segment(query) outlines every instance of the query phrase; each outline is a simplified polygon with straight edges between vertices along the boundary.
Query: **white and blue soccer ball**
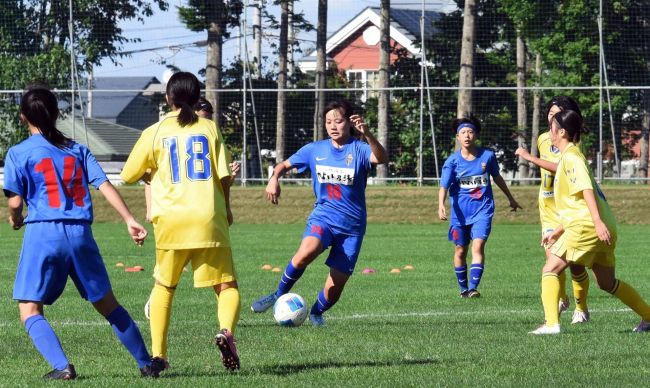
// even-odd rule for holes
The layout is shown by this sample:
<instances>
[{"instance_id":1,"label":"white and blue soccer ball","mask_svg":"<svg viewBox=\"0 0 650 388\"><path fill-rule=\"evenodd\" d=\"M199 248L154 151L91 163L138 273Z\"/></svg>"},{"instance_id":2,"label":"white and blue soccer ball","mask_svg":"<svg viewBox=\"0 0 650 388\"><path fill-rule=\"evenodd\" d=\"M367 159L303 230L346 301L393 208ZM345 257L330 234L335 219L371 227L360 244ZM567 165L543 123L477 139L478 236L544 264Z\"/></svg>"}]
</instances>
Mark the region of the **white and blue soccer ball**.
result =
<instances>
[{"instance_id":1,"label":"white and blue soccer ball","mask_svg":"<svg viewBox=\"0 0 650 388\"><path fill-rule=\"evenodd\" d=\"M306 319L309 312L304 300L300 295L293 293L288 293L279 297L275 303L273 309L274 318L280 326L291 327L296 327L301 325Z\"/></svg>"}]
</instances>

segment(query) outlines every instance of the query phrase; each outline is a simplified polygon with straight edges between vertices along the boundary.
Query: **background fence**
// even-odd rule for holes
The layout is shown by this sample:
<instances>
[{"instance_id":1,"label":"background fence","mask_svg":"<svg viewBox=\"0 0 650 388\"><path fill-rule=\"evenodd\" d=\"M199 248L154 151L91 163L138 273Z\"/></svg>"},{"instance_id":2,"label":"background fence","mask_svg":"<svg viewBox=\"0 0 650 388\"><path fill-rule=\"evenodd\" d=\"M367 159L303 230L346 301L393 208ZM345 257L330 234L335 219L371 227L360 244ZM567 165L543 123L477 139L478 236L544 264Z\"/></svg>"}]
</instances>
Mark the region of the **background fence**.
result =
<instances>
[{"instance_id":1,"label":"background fence","mask_svg":"<svg viewBox=\"0 0 650 388\"><path fill-rule=\"evenodd\" d=\"M535 132L547 130L546 103L553 95L570 95L578 100L590 131L581 144L600 180L647 182L648 136L650 125L650 1L578 1L478 0L476 5L473 101L471 111L482 120L481 144L495 149L505 174L511 179L526 182L536 177L534 169L519 165L513 153L520 143L534 148ZM152 30L159 34L170 28L170 35L183 36L190 43L177 45L176 50L209 56L205 42L206 28L186 22L184 35L170 27L147 27L151 21L175 26L184 9L207 15L221 2L181 1L128 1L114 9L100 2L96 10L82 1L22 1L4 1L0 7L0 154L26 135L17 119L19 96L24 87L38 80L58 90L64 117L59 127L79 142L88 143L105 165L118 169L141 130L154 122L164 110L164 77L150 71L161 63L171 70L189 70L179 61L162 60L155 40L147 39ZM449 127L457 112L460 53L464 2L436 2L392 1L393 27L410 37L419 53L408 52L396 39L392 41L388 146L391 160L387 179L400 182L435 183L445 159L455 150L454 133ZM254 49L255 1L229 1L224 12L230 16L226 41L238 38L238 51L223 60L222 89L209 89L220 95L222 130L230 148L243 165L242 183L267 180L269 166L275 163L277 107L277 55L279 7L266 3L261 35L268 54L260 60ZM314 138L314 111L316 92L313 73L302 69L298 59L313 49L313 32L318 20L305 16L304 7L315 7L314 1L294 1L292 52L295 59L286 94L285 131L286 157ZM331 59L327 73L326 100L342 98L352 100L371 126L376 128L378 112L377 69L338 61L337 52L361 53L358 58L371 57L374 45L358 40L373 24L372 17L329 53ZM125 63L124 54L152 64L141 68L139 75L114 73L103 77L100 64L108 58ZM127 31L116 31L123 23L140 18L144 24L125 50ZM329 0L330 9L357 3ZM517 62L517 41L523 42L523 61ZM328 28L330 38L346 27L345 20L341 29ZM380 2L366 1L372 10ZM206 79L203 69L198 78Z\"/></svg>"}]
</instances>

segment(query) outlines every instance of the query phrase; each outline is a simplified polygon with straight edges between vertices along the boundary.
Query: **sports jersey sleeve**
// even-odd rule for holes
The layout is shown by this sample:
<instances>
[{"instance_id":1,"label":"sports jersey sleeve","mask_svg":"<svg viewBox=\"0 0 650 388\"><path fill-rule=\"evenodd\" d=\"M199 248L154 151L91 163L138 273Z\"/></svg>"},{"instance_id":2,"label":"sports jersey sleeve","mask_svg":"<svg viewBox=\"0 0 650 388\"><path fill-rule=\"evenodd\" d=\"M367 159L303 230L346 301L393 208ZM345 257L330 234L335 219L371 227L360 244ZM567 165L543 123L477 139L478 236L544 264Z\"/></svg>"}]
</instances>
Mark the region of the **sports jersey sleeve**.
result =
<instances>
[{"instance_id":1,"label":"sports jersey sleeve","mask_svg":"<svg viewBox=\"0 0 650 388\"><path fill-rule=\"evenodd\" d=\"M585 190L594 190L587 165L582 158L572 153L566 153L564 160L564 168L568 184L568 191L570 195L574 195Z\"/></svg>"},{"instance_id":2,"label":"sports jersey sleeve","mask_svg":"<svg viewBox=\"0 0 650 388\"><path fill-rule=\"evenodd\" d=\"M144 131L134 146L126 162L120 175L123 180L127 183L132 183L138 180L149 170L156 170L153 158L153 141L151 127Z\"/></svg>"},{"instance_id":3,"label":"sports jersey sleeve","mask_svg":"<svg viewBox=\"0 0 650 388\"><path fill-rule=\"evenodd\" d=\"M105 173L101 167L92 153L87 148L83 147L84 157L84 163L86 168L88 183L96 188L96 189L108 179Z\"/></svg>"},{"instance_id":4,"label":"sports jersey sleeve","mask_svg":"<svg viewBox=\"0 0 650 388\"><path fill-rule=\"evenodd\" d=\"M293 155L288 159L292 167L297 169L298 173L302 173L310 166L310 162L312 150L312 144L315 143L311 143L306 145L301 148Z\"/></svg>"},{"instance_id":5,"label":"sports jersey sleeve","mask_svg":"<svg viewBox=\"0 0 650 388\"><path fill-rule=\"evenodd\" d=\"M25 197L26 179L16 165L15 156L11 149L10 149L5 159L4 178L3 189L5 196L9 197L12 193Z\"/></svg>"},{"instance_id":6,"label":"sports jersey sleeve","mask_svg":"<svg viewBox=\"0 0 650 388\"><path fill-rule=\"evenodd\" d=\"M496 156L493 152L490 151L488 159L486 168L488 172L491 176L495 178L500 176L499 166L497 161Z\"/></svg>"},{"instance_id":7,"label":"sports jersey sleeve","mask_svg":"<svg viewBox=\"0 0 650 388\"><path fill-rule=\"evenodd\" d=\"M217 137L216 151L218 155L217 156L217 176L221 179L227 177L231 175L229 164L231 160L231 154L227 149L223 140L223 137L220 130L215 126Z\"/></svg>"},{"instance_id":8,"label":"sports jersey sleeve","mask_svg":"<svg viewBox=\"0 0 650 388\"><path fill-rule=\"evenodd\" d=\"M440 183L441 188L449 189L453 182L454 178L454 170L453 161L449 157L445 162L442 169L442 173Z\"/></svg>"}]
</instances>

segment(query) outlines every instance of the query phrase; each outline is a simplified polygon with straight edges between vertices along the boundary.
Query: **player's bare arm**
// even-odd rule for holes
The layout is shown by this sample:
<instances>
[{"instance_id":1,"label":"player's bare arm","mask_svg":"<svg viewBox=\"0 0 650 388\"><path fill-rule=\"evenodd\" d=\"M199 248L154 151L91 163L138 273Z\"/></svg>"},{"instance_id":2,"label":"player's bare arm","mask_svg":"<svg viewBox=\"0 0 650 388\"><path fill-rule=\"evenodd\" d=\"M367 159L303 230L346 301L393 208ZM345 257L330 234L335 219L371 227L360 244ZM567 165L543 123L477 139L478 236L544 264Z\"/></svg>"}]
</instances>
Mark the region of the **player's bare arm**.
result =
<instances>
[{"instance_id":1,"label":"player's bare arm","mask_svg":"<svg viewBox=\"0 0 650 388\"><path fill-rule=\"evenodd\" d=\"M12 192L9 196L8 201L9 217L8 219L9 223L14 230L19 230L24 224L24 218L22 214L23 208L23 201L22 197Z\"/></svg>"},{"instance_id":2,"label":"player's bare arm","mask_svg":"<svg viewBox=\"0 0 650 388\"><path fill-rule=\"evenodd\" d=\"M556 172L558 164L536 157L532 156L525 148L520 147L515 151L515 155L521 157L527 161L539 167L552 172Z\"/></svg>"},{"instance_id":3,"label":"player's bare arm","mask_svg":"<svg viewBox=\"0 0 650 388\"><path fill-rule=\"evenodd\" d=\"M498 176L493 178L495 183L502 191L505 194L509 201L509 205L511 209L511 211L515 211L515 213L517 209L523 209L518 203L512 195L505 181L502 176Z\"/></svg>"},{"instance_id":4,"label":"player's bare arm","mask_svg":"<svg viewBox=\"0 0 650 388\"><path fill-rule=\"evenodd\" d=\"M371 155L370 160L372 164L384 164L389 161L388 154L386 150L376 138L373 133L369 130L368 126L365 122L361 116L357 115L350 116L350 120L354 126L365 138L371 148Z\"/></svg>"},{"instance_id":5,"label":"player's bare arm","mask_svg":"<svg viewBox=\"0 0 650 388\"><path fill-rule=\"evenodd\" d=\"M448 191L447 189L441 187L439 190L438 197L438 203L439 201L438 210L438 215L440 220L448 220L446 212L445 203Z\"/></svg>"},{"instance_id":6,"label":"player's bare arm","mask_svg":"<svg viewBox=\"0 0 650 388\"><path fill-rule=\"evenodd\" d=\"M281 162L276 165L270 178L265 191L267 199L273 204L277 205L281 194L281 190L279 182L279 178L281 177L292 167L290 162L287 160Z\"/></svg>"},{"instance_id":7,"label":"player's bare arm","mask_svg":"<svg viewBox=\"0 0 650 388\"><path fill-rule=\"evenodd\" d=\"M119 193L109 181L106 181L99 186L100 191L107 201L120 215L126 224L129 234L135 243L140 246L143 244L148 232L142 225L137 222Z\"/></svg>"},{"instance_id":8,"label":"player's bare arm","mask_svg":"<svg viewBox=\"0 0 650 388\"><path fill-rule=\"evenodd\" d=\"M589 209L594 226L599 239L611 246L611 236L610 232L607 227L601 219L595 195L593 190L587 189L588 190L583 190L582 194L584 198Z\"/></svg>"}]
</instances>

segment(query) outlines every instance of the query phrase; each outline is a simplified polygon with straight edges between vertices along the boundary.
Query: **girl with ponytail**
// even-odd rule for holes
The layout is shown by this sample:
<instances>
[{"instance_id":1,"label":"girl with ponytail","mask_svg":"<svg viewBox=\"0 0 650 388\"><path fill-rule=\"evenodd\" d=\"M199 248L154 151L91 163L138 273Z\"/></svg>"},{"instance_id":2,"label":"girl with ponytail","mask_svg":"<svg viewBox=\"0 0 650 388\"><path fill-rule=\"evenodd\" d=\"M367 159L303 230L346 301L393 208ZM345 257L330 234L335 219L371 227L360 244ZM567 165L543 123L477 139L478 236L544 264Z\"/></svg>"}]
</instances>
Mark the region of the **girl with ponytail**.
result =
<instances>
[{"instance_id":1,"label":"girl with ponytail","mask_svg":"<svg viewBox=\"0 0 650 388\"><path fill-rule=\"evenodd\" d=\"M136 244L141 245L147 235L146 229L136 221L118 192L112 185L88 148L69 139L56 129L55 123L59 114L57 99L52 92L44 88L33 88L24 93L20 105L20 120L29 127L30 137L9 149L5 162L3 191L8 198L10 225L16 230L25 226L24 240L14 284L13 299L17 301L21 320L34 345L53 369L45 375L45 379L68 380L76 378L76 370L63 351L60 341L44 315L44 305L51 305L60 297L66 285L68 277L72 277L79 292L109 323L116 335L138 364L142 376L157 377L162 368L160 363L153 363L136 324L114 296L104 263L92 234L93 212L89 184L98 189L125 221L129 233ZM24 202L28 204L27 218L22 213Z\"/></svg>"},{"instance_id":2,"label":"girl with ponytail","mask_svg":"<svg viewBox=\"0 0 650 388\"><path fill-rule=\"evenodd\" d=\"M179 72L170 77L166 90L166 99L172 110L160 121L145 129L132 151L121 174L126 183L150 178L151 215L156 241L156 264L154 272L155 283L147 306L151 325L153 358L167 365L167 335L174 292L185 265L191 262L195 287L212 287L217 296L217 306L220 329L213 340L220 351L223 364L229 370L238 369L240 364L233 337L233 333L239 318L240 300L230 245L229 226L232 222L229 197L231 180L231 172L228 165L228 153L221 133L214 121L197 116L193 108L200 98L200 85L193 73Z\"/></svg>"}]
</instances>

